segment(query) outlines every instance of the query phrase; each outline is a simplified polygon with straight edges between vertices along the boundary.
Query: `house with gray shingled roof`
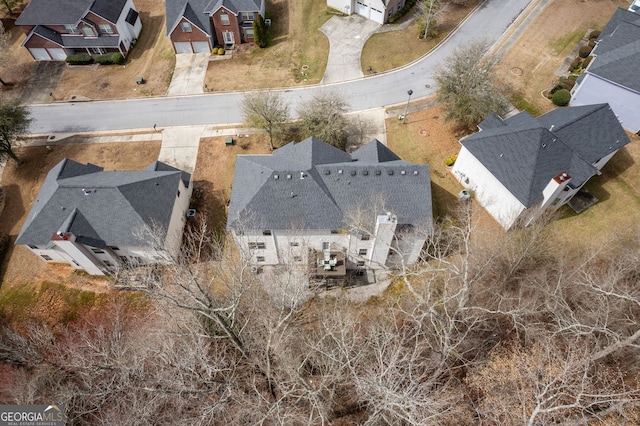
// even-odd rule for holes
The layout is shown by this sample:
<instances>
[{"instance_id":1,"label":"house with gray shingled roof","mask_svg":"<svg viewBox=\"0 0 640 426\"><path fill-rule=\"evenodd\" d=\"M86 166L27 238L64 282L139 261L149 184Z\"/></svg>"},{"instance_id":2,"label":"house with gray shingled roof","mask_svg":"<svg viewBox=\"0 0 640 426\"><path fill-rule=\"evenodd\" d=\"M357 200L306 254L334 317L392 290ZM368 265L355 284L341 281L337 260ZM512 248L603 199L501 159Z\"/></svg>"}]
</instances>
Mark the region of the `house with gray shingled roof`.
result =
<instances>
[{"instance_id":1,"label":"house with gray shingled roof","mask_svg":"<svg viewBox=\"0 0 640 426\"><path fill-rule=\"evenodd\" d=\"M231 50L236 44L254 41L253 22L258 15L265 16L265 0L166 0L166 30L176 53L208 53L217 44Z\"/></svg>"},{"instance_id":2,"label":"house with gray shingled roof","mask_svg":"<svg viewBox=\"0 0 640 426\"><path fill-rule=\"evenodd\" d=\"M423 245L432 231L432 208L430 174L429 166L413 164L402 160L379 141L374 140L350 154L312 137L297 143L290 143L268 155L241 155L237 156L227 224L241 252L255 265L297 264L308 265L313 269L327 261L343 262L343 271L350 269L379 269L417 262ZM331 275L332 268L319 267L318 275Z\"/></svg>"},{"instance_id":3,"label":"house with gray shingled roof","mask_svg":"<svg viewBox=\"0 0 640 426\"><path fill-rule=\"evenodd\" d=\"M618 8L608 23L602 31L592 52L593 59L578 79L575 86L572 90L572 98L570 105L577 106L601 103L608 103L618 117L623 127L634 133L640 132L640 14Z\"/></svg>"},{"instance_id":4,"label":"house with gray shingled roof","mask_svg":"<svg viewBox=\"0 0 640 426\"><path fill-rule=\"evenodd\" d=\"M570 202L592 176L599 175L602 168L616 152L630 142L617 117L607 103L575 107L559 108L536 118L523 111L505 120L493 113L479 124L479 132L459 140L462 146L452 170L453 174L465 188L472 190L479 203L506 229L522 224L527 225L547 211L553 211Z\"/></svg>"},{"instance_id":5,"label":"house with gray shingled roof","mask_svg":"<svg viewBox=\"0 0 640 426\"><path fill-rule=\"evenodd\" d=\"M327 6L348 15L355 14L362 16L379 24L386 24L389 18L399 12L406 5L406 0L327 0Z\"/></svg>"},{"instance_id":6,"label":"house with gray shingled roof","mask_svg":"<svg viewBox=\"0 0 640 426\"><path fill-rule=\"evenodd\" d=\"M30 0L15 23L27 34L22 46L26 47L36 61L65 60L70 54L83 53L94 55L119 52L125 57L140 34L142 27L138 12L132 0Z\"/></svg>"},{"instance_id":7,"label":"house with gray shingled roof","mask_svg":"<svg viewBox=\"0 0 640 426\"><path fill-rule=\"evenodd\" d=\"M161 263L169 261L179 250L192 188L190 174L157 161L140 171L104 171L101 167L91 164L82 164L69 159L64 159L50 170L17 238L15 245L23 245L44 261L67 263L77 269L83 270L92 275L102 275L114 273L121 264L138 264Z\"/></svg>"}]
</instances>

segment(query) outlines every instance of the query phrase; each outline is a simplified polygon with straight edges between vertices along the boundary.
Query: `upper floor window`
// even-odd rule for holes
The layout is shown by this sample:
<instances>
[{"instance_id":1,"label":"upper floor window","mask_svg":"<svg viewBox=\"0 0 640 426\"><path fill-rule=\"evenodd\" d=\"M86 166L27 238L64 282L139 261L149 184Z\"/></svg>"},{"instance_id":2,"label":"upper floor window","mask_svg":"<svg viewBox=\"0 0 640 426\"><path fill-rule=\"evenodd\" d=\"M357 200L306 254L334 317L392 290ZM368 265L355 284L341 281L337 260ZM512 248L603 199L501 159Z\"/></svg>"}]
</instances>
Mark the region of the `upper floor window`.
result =
<instances>
[{"instance_id":1,"label":"upper floor window","mask_svg":"<svg viewBox=\"0 0 640 426\"><path fill-rule=\"evenodd\" d=\"M104 253L104 251L98 248L91 248L91 250L93 253L100 254Z\"/></svg>"},{"instance_id":2,"label":"upper floor window","mask_svg":"<svg viewBox=\"0 0 640 426\"><path fill-rule=\"evenodd\" d=\"M367 254L367 249L359 249L359 255L362 256L366 256Z\"/></svg>"},{"instance_id":3,"label":"upper floor window","mask_svg":"<svg viewBox=\"0 0 640 426\"><path fill-rule=\"evenodd\" d=\"M113 34L114 32L113 27L109 24L99 24L98 28L100 33L103 34Z\"/></svg>"},{"instance_id":4,"label":"upper floor window","mask_svg":"<svg viewBox=\"0 0 640 426\"><path fill-rule=\"evenodd\" d=\"M263 230L263 232L262 232L264 236L268 236L272 235L271 230Z\"/></svg>"},{"instance_id":5,"label":"upper floor window","mask_svg":"<svg viewBox=\"0 0 640 426\"><path fill-rule=\"evenodd\" d=\"M249 242L248 245L249 249L266 249L266 244L263 242Z\"/></svg>"},{"instance_id":6,"label":"upper floor window","mask_svg":"<svg viewBox=\"0 0 640 426\"><path fill-rule=\"evenodd\" d=\"M29 248L34 249L38 249L38 246L36 245L28 245Z\"/></svg>"},{"instance_id":7,"label":"upper floor window","mask_svg":"<svg viewBox=\"0 0 640 426\"><path fill-rule=\"evenodd\" d=\"M241 19L244 21L249 21L254 20L255 17L254 12L241 12Z\"/></svg>"},{"instance_id":8,"label":"upper floor window","mask_svg":"<svg viewBox=\"0 0 640 426\"><path fill-rule=\"evenodd\" d=\"M219 15L220 19L222 25L228 25L230 24L229 15L225 13L223 13Z\"/></svg>"},{"instance_id":9,"label":"upper floor window","mask_svg":"<svg viewBox=\"0 0 640 426\"><path fill-rule=\"evenodd\" d=\"M245 30L245 34L247 38L254 38L254 30L251 28L246 28Z\"/></svg>"},{"instance_id":10,"label":"upper floor window","mask_svg":"<svg viewBox=\"0 0 640 426\"><path fill-rule=\"evenodd\" d=\"M82 27L82 31L85 36L88 37L95 37L96 35L96 34L93 28L89 26L86 25Z\"/></svg>"},{"instance_id":11,"label":"upper floor window","mask_svg":"<svg viewBox=\"0 0 640 426\"><path fill-rule=\"evenodd\" d=\"M182 23L181 21L181 26L182 32L189 33L193 32L192 31L192 27L190 23L189 22L183 21Z\"/></svg>"},{"instance_id":12,"label":"upper floor window","mask_svg":"<svg viewBox=\"0 0 640 426\"><path fill-rule=\"evenodd\" d=\"M293 241L291 243L290 241L290 245L291 247L295 247L299 246L299 242Z\"/></svg>"},{"instance_id":13,"label":"upper floor window","mask_svg":"<svg viewBox=\"0 0 640 426\"><path fill-rule=\"evenodd\" d=\"M64 25L66 32L70 34L79 34L80 32L80 31L76 25L72 25L66 24L68 25Z\"/></svg>"}]
</instances>

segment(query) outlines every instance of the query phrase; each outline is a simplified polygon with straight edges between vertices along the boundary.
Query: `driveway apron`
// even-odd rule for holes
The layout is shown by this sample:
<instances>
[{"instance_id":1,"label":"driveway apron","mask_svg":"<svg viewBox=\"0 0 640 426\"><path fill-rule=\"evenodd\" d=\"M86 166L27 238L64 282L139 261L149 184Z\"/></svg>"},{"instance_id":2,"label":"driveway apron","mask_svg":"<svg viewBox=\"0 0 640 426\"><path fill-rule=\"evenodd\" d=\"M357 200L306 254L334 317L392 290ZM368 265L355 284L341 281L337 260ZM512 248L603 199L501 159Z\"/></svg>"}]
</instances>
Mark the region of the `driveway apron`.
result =
<instances>
[{"instance_id":1,"label":"driveway apron","mask_svg":"<svg viewBox=\"0 0 640 426\"><path fill-rule=\"evenodd\" d=\"M208 53L203 53L189 54L176 54L176 63L170 85L166 96L192 95L205 93L203 89L205 76L207 70L209 59L212 56Z\"/></svg>"}]
</instances>

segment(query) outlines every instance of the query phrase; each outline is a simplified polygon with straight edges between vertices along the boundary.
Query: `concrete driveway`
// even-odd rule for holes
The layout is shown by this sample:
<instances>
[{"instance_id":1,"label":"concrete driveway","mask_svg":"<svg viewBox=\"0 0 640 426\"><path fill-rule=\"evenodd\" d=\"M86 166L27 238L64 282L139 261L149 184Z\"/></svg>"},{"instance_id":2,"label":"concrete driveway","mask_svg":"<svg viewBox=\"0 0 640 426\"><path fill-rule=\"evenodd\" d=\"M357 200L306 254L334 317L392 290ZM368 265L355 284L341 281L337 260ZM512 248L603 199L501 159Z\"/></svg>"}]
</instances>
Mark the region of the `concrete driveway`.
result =
<instances>
[{"instance_id":1,"label":"concrete driveway","mask_svg":"<svg viewBox=\"0 0 640 426\"><path fill-rule=\"evenodd\" d=\"M380 25L359 15L354 14L347 17L342 17L334 16L323 25L320 29L328 38L330 43L330 48L326 70L321 83L322 84L332 83L352 80L364 77L361 67L361 53L367 39L380 28Z\"/></svg>"},{"instance_id":2,"label":"concrete driveway","mask_svg":"<svg viewBox=\"0 0 640 426\"><path fill-rule=\"evenodd\" d=\"M196 54L177 54L175 68L169 88L166 96L192 95L204 93L203 85L211 53L198 53Z\"/></svg>"},{"instance_id":3,"label":"concrete driveway","mask_svg":"<svg viewBox=\"0 0 640 426\"><path fill-rule=\"evenodd\" d=\"M200 139L206 127L207 126L186 126L184 127L178 127L166 128L162 130L162 143L159 155L159 160L182 170L192 173L195 169Z\"/></svg>"}]
</instances>

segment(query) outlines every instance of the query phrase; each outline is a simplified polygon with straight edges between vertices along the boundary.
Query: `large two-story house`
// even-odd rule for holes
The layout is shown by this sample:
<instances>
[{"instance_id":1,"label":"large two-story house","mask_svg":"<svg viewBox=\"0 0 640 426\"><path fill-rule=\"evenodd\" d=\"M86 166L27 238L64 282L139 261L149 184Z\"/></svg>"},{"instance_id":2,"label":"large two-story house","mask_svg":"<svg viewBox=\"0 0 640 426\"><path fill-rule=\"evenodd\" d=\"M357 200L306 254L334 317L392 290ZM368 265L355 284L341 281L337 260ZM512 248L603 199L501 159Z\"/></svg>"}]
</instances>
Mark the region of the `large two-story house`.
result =
<instances>
[{"instance_id":1,"label":"large two-story house","mask_svg":"<svg viewBox=\"0 0 640 426\"><path fill-rule=\"evenodd\" d=\"M104 171L101 167L91 164L82 164L65 158L49 172L16 241L16 245L24 245L43 261L65 263L93 275L103 275L113 273L121 264L134 264L165 263L178 254L192 189L191 175L161 162L154 162L142 171Z\"/></svg>"},{"instance_id":2,"label":"large two-story house","mask_svg":"<svg viewBox=\"0 0 640 426\"><path fill-rule=\"evenodd\" d=\"M140 18L132 0L31 0L17 20L15 25L22 28L26 35L23 46L27 48L34 59L39 61L54 60L65 60L69 54L86 53L94 55L119 52L125 57L138 37L142 28Z\"/></svg>"},{"instance_id":3,"label":"large two-story house","mask_svg":"<svg viewBox=\"0 0 640 426\"><path fill-rule=\"evenodd\" d=\"M350 154L312 137L298 143L291 143L274 151L272 155L241 155L237 156L227 224L241 252L254 265L298 264L303 267L310 266L312 276L339 274L349 269L379 269L417 262L426 239L432 233L432 204L429 166L413 164L402 160L376 139Z\"/></svg>"},{"instance_id":4,"label":"large two-story house","mask_svg":"<svg viewBox=\"0 0 640 426\"><path fill-rule=\"evenodd\" d=\"M452 170L454 175L464 187L473 191L477 200L497 222L507 229L520 225L528 225L546 212L555 210L571 201L589 179L596 175L620 148L631 142L608 103L557 109L535 118L525 110L505 120L493 113L479 124L480 131L461 140L462 147Z\"/></svg>"},{"instance_id":5,"label":"large two-story house","mask_svg":"<svg viewBox=\"0 0 640 426\"><path fill-rule=\"evenodd\" d=\"M170 39L176 53L203 53L210 52L214 45L221 45L231 50L236 44L254 41L253 22L258 15L265 17L265 0L166 0L166 17L167 35Z\"/></svg>"}]
</instances>

